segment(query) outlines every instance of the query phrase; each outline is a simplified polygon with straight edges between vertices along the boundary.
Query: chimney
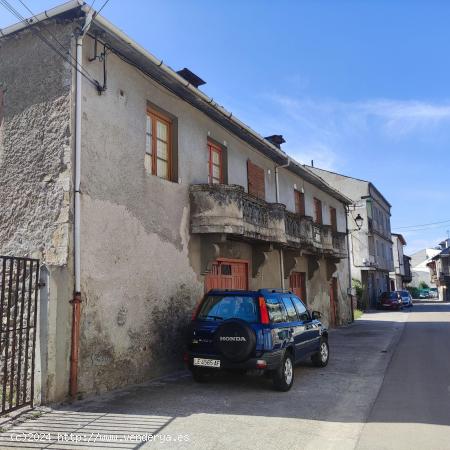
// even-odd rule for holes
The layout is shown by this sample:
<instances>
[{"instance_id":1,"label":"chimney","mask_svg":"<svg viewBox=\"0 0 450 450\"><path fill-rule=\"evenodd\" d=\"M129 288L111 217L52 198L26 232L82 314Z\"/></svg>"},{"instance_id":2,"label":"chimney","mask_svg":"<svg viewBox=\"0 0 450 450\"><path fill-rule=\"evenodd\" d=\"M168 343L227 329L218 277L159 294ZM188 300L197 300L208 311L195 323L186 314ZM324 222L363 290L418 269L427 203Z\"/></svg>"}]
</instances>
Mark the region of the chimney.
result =
<instances>
[{"instance_id":1,"label":"chimney","mask_svg":"<svg viewBox=\"0 0 450 450\"><path fill-rule=\"evenodd\" d=\"M273 144L280 149L281 149L281 144L285 143L286 142L282 135L272 135L264 138Z\"/></svg>"},{"instance_id":2,"label":"chimney","mask_svg":"<svg viewBox=\"0 0 450 450\"><path fill-rule=\"evenodd\" d=\"M179 75L187 81L192 85L197 88L202 85L206 84L206 82L199 77L188 69L187 68L183 68L182 70L177 71L178 76Z\"/></svg>"}]
</instances>

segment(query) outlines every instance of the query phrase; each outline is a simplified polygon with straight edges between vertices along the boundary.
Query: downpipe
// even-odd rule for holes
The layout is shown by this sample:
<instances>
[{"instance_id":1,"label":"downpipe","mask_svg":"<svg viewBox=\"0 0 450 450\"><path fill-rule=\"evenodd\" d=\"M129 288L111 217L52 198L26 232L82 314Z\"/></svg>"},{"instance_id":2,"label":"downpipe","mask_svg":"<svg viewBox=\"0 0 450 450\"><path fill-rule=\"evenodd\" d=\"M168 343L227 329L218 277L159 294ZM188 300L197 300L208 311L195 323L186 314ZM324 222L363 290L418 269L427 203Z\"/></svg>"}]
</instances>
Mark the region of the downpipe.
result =
<instances>
[{"instance_id":1,"label":"downpipe","mask_svg":"<svg viewBox=\"0 0 450 450\"><path fill-rule=\"evenodd\" d=\"M279 193L279 169L288 167L290 164L290 158L288 158L287 163L283 165L275 166L275 176L276 198L276 202L279 203L280 196ZM284 258L284 254L282 246L281 248L280 246L279 253L280 274L281 280L281 287L284 291L285 287L285 281Z\"/></svg>"},{"instance_id":2,"label":"downpipe","mask_svg":"<svg viewBox=\"0 0 450 450\"><path fill-rule=\"evenodd\" d=\"M82 117L81 113L82 85L82 77L83 37L87 32L92 21L92 12L86 16L85 24L76 39L76 85L75 108L75 148L74 193L74 295L71 301L72 307L71 353L70 358L70 368L69 391L71 398L76 398L78 391L78 361L80 332L81 300L80 237L81 214L80 199L81 167L81 127Z\"/></svg>"}]
</instances>

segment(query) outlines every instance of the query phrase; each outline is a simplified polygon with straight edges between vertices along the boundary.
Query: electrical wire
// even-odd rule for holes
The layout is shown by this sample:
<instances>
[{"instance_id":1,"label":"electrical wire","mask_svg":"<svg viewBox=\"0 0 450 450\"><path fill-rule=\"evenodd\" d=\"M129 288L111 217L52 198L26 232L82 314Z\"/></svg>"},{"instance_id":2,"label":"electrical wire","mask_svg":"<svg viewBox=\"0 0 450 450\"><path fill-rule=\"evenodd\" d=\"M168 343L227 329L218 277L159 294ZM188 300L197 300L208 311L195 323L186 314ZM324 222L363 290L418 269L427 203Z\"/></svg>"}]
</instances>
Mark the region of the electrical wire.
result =
<instances>
[{"instance_id":1,"label":"electrical wire","mask_svg":"<svg viewBox=\"0 0 450 450\"><path fill-rule=\"evenodd\" d=\"M50 29L46 28L45 29L45 30L56 42L64 51L74 62L76 64L90 77L93 78L92 76L87 69L83 67L81 63L78 63L76 59L71 53L57 38L51 31ZM32 18L37 19L36 14L27 6L23 0L18 0L21 5L32 15ZM26 20L22 16L22 21ZM40 29L41 33L44 30ZM93 4L96 1L94 0ZM26 22L29 23L29 20Z\"/></svg>"},{"instance_id":2,"label":"electrical wire","mask_svg":"<svg viewBox=\"0 0 450 450\"><path fill-rule=\"evenodd\" d=\"M44 36L41 30L36 24L34 30L36 31L35 35L47 45L51 49L59 56L65 60L70 66L76 70L98 89L99 84L96 80L92 79L90 75L83 72L80 68L86 71L75 59L76 64L75 65L57 48ZM25 18L6 0L0 0L0 5L13 15L20 21L24 23L28 26L32 24ZM64 49L67 53L67 49L53 36L54 38ZM71 56L72 60L74 58ZM20 3L24 4L23 2Z\"/></svg>"},{"instance_id":3,"label":"electrical wire","mask_svg":"<svg viewBox=\"0 0 450 450\"><path fill-rule=\"evenodd\" d=\"M417 228L425 229L428 227L432 228L435 225L446 224L450 224L450 220L444 220L446 221L435 222L431 223L414 225L398 227L393 227L398 230L400 229L404 229Z\"/></svg>"},{"instance_id":4,"label":"electrical wire","mask_svg":"<svg viewBox=\"0 0 450 450\"><path fill-rule=\"evenodd\" d=\"M100 8L95 14L96 15L100 14L100 13L110 0L106 0ZM96 1L94 0L93 4Z\"/></svg>"}]
</instances>

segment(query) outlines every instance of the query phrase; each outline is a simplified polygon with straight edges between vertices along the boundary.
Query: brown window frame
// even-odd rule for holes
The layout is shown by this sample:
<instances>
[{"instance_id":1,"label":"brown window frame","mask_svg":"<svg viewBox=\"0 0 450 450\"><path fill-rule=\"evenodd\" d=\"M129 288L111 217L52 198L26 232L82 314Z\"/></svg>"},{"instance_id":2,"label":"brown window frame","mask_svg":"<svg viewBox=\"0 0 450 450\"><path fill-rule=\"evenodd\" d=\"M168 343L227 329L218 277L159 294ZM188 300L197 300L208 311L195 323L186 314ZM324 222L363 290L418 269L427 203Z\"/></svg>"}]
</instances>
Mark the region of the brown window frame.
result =
<instances>
[{"instance_id":1,"label":"brown window frame","mask_svg":"<svg viewBox=\"0 0 450 450\"><path fill-rule=\"evenodd\" d=\"M323 202L319 199L315 197L314 198L314 222L319 225L322 225L323 223L322 203Z\"/></svg>"},{"instance_id":2,"label":"brown window frame","mask_svg":"<svg viewBox=\"0 0 450 450\"><path fill-rule=\"evenodd\" d=\"M147 144L147 139L146 142L146 156L151 155L151 171L145 170L150 174L169 181L172 181L173 177L172 168L173 163L172 144L172 128L173 124L170 118L155 110L148 107L145 115L151 119L151 147L152 151L150 154ZM157 165L158 158L157 149L157 145L158 139L156 130L157 130L157 121L167 126L167 141L165 142L167 146L167 160L160 159L167 162L167 176L162 176L158 174ZM148 135L147 128L146 130L146 136Z\"/></svg>"},{"instance_id":3,"label":"brown window frame","mask_svg":"<svg viewBox=\"0 0 450 450\"><path fill-rule=\"evenodd\" d=\"M223 174L223 151L222 147L208 140L207 147L208 145L208 184L222 184L224 179ZM214 152L218 153L219 157L219 165L213 163L212 156L213 151ZM213 176L213 166L219 167L219 177L218 179ZM218 183L214 183L214 180L218 180Z\"/></svg>"},{"instance_id":4,"label":"brown window frame","mask_svg":"<svg viewBox=\"0 0 450 450\"><path fill-rule=\"evenodd\" d=\"M301 216L305 216L305 197L304 193L296 189L294 189L295 208L295 212Z\"/></svg>"}]
</instances>

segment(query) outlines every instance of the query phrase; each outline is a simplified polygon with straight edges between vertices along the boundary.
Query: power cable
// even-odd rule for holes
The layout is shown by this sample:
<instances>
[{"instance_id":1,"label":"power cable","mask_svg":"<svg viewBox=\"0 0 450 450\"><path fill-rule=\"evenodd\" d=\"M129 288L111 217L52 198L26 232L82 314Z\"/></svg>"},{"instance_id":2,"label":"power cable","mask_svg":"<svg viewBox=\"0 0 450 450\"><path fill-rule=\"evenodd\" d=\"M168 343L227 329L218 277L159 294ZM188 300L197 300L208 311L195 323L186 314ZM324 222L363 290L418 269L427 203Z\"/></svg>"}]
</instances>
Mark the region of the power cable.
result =
<instances>
[{"instance_id":1,"label":"power cable","mask_svg":"<svg viewBox=\"0 0 450 450\"><path fill-rule=\"evenodd\" d=\"M102 10L110 0L106 0L100 8L95 14L96 15L100 14L100 13ZM93 4L96 1L94 0Z\"/></svg>"},{"instance_id":2,"label":"power cable","mask_svg":"<svg viewBox=\"0 0 450 450\"><path fill-rule=\"evenodd\" d=\"M413 225L398 227L392 227L395 228L396 230L403 229L413 228L426 227L431 227L434 225L445 224L450 223L450 220L446 220L444 221L436 222L424 224Z\"/></svg>"},{"instance_id":3,"label":"power cable","mask_svg":"<svg viewBox=\"0 0 450 450\"><path fill-rule=\"evenodd\" d=\"M92 76L87 69L82 66L81 62L77 62L76 58L72 55L70 51L63 45L51 31L50 29L46 28L45 29L45 30L59 45L64 51L74 62L76 64L82 69L80 70L84 70L89 77L93 78ZM36 14L27 6L23 0L18 0L21 5L32 15L32 18L37 19ZM21 16L22 17L22 21L26 21L27 23L31 23L26 19ZM41 33L44 30L40 29ZM93 4L96 1L94 0Z\"/></svg>"},{"instance_id":4,"label":"power cable","mask_svg":"<svg viewBox=\"0 0 450 450\"><path fill-rule=\"evenodd\" d=\"M52 44L42 33L42 31L39 27L35 26L36 36L41 40L51 49L69 64L73 68L77 71L83 76L92 84L98 89L99 83L95 80L91 79L90 76L85 73L79 69L78 65L82 68L81 64L74 65L71 61ZM28 26L31 25L14 7L6 0L0 0L0 4L2 6L19 20L24 23Z\"/></svg>"}]
</instances>

